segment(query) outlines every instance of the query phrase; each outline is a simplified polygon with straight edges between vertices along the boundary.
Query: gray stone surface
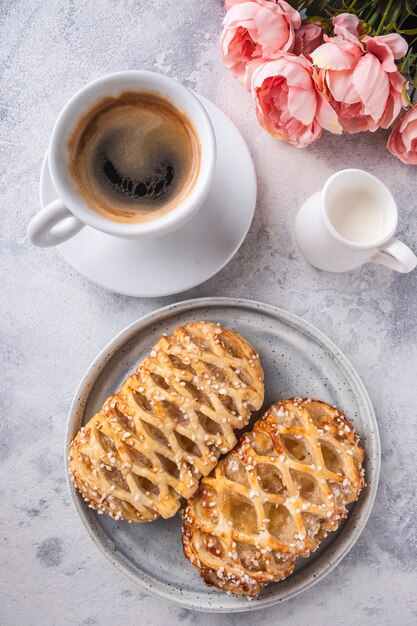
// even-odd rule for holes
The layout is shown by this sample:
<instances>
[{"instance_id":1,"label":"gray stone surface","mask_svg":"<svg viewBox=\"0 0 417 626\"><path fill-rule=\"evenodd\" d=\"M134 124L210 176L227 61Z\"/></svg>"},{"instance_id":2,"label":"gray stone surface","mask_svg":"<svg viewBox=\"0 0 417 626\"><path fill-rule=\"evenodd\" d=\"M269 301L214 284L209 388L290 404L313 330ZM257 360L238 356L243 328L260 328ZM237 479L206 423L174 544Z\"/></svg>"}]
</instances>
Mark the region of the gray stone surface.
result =
<instances>
[{"instance_id":1,"label":"gray stone surface","mask_svg":"<svg viewBox=\"0 0 417 626\"><path fill-rule=\"evenodd\" d=\"M250 97L221 65L217 49L223 4L218 0L165 0L145 1L3 0L0 4L0 84L0 191L2 199L1 303L0 540L0 623L5 625L96 624L250 624L259 619L265 624L417 624L417 555L415 471L416 450L417 272L403 276L371 264L351 273L335 275L319 272L305 263L294 244L292 225L298 205L334 171L344 167L363 167L382 177L391 188L400 206L399 235L416 251L417 169L404 166L385 151L386 133L339 137L326 136L306 151L298 151L265 135L256 122ZM340 346L360 373L374 403L381 431L383 457L381 481L375 509L357 545L333 574L295 600L259 613L222 616L191 613L149 596L115 573L86 535L70 503L63 467L65 421L72 395L84 371L99 350L119 330L145 313L179 299L214 295L246 296L280 306L314 323ZM213 100L236 122L251 148L258 173L259 199L253 226L239 253L221 273L196 289L171 298L140 300L107 293L75 274L55 250L32 249L25 237L26 224L38 207L38 181L40 168L55 118L69 96L88 81L107 72L131 68L153 69L169 74Z\"/></svg>"}]
</instances>

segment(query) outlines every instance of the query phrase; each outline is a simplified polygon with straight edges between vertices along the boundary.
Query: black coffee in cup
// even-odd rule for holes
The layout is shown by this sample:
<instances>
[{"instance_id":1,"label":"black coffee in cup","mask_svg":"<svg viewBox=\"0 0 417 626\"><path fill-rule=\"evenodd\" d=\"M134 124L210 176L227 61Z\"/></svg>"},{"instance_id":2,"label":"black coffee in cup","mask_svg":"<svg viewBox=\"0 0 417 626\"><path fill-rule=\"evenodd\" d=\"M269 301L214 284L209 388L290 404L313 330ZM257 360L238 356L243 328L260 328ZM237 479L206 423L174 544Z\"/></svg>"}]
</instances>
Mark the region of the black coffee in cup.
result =
<instances>
[{"instance_id":1,"label":"black coffee in cup","mask_svg":"<svg viewBox=\"0 0 417 626\"><path fill-rule=\"evenodd\" d=\"M70 137L68 144L69 157L68 162L69 171L78 191L89 207L104 217L118 222L139 223L155 219L178 207L191 191L198 175L200 166L200 145L191 121L167 99L156 93L145 91L126 91L116 96L106 96L96 102L82 115Z\"/></svg>"}]
</instances>

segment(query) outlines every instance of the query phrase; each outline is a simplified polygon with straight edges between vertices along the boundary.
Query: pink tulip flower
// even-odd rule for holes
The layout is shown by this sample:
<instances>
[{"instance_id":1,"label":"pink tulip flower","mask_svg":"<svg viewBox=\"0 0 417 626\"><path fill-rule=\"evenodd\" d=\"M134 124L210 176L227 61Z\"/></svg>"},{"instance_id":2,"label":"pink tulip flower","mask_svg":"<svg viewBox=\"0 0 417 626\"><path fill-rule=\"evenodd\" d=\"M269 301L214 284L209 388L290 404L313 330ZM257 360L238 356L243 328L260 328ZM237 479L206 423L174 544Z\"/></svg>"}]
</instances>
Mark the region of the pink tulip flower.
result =
<instances>
[{"instance_id":1,"label":"pink tulip flower","mask_svg":"<svg viewBox=\"0 0 417 626\"><path fill-rule=\"evenodd\" d=\"M353 133L369 130L376 131L379 127L388 128L398 116L404 103L403 89L405 80L398 70L395 61L403 57L407 51L407 42L399 34L393 34L373 37L365 36L359 41L357 34L360 22L353 15L343 14L334 19L334 38L324 37L325 42L311 53L312 62L318 72L318 81L322 87L323 91L337 113L344 130Z\"/></svg>"},{"instance_id":2,"label":"pink tulip flower","mask_svg":"<svg viewBox=\"0 0 417 626\"><path fill-rule=\"evenodd\" d=\"M259 122L268 132L300 148L307 146L321 136L323 128L338 134L342 132L336 113L323 95L318 89L313 76L313 68L310 62L303 56L297 56L291 53L281 52L278 58L265 61L255 61L248 66L247 82L251 87L251 91L256 103L256 111Z\"/></svg>"},{"instance_id":3,"label":"pink tulip flower","mask_svg":"<svg viewBox=\"0 0 417 626\"><path fill-rule=\"evenodd\" d=\"M388 147L389 151L400 159L404 164L413 164L417 165L417 102L413 107L406 112L396 123L388 140Z\"/></svg>"},{"instance_id":4,"label":"pink tulip flower","mask_svg":"<svg viewBox=\"0 0 417 626\"><path fill-rule=\"evenodd\" d=\"M221 37L221 52L224 64L234 75L243 81L247 63L260 57L274 58L282 51L293 51L295 43L295 31L301 24L300 14L284 0L226 0L226 7L228 11L223 22L223 31Z\"/></svg>"}]
</instances>

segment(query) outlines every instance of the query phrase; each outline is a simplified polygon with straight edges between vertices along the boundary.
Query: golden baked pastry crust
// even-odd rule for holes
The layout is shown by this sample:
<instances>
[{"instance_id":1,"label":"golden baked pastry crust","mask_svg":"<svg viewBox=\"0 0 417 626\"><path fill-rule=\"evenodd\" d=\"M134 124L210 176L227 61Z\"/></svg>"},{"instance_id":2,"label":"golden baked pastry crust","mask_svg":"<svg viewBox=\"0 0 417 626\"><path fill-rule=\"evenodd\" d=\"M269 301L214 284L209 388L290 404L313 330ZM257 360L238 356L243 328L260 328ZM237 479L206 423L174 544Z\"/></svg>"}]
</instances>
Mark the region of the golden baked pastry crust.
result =
<instances>
[{"instance_id":1,"label":"golden baked pastry crust","mask_svg":"<svg viewBox=\"0 0 417 626\"><path fill-rule=\"evenodd\" d=\"M185 555L198 570L206 582L230 593L256 596L269 582L278 581L292 573L297 556L308 556L328 532L336 529L347 512L346 505L356 500L364 484L362 465L364 454L353 428L341 412L322 402L296 398L283 401L272 406L250 432L242 436L238 445L221 460L211 474L203 479L197 492L188 502L183 513L183 545Z\"/></svg>"},{"instance_id":2,"label":"golden baked pastry crust","mask_svg":"<svg viewBox=\"0 0 417 626\"><path fill-rule=\"evenodd\" d=\"M153 348L150 355L138 367L137 372L126 380L118 393L109 397L101 409L76 436L70 447L70 468L74 483L90 506L115 518L138 522L150 521L159 516L169 518L178 511L181 497L190 498L197 488L200 477L209 473L215 465L220 454L228 452L237 442L233 429L247 425L251 411L261 408L264 393L263 371L254 348L236 332L224 329L213 323L199 322L177 328L171 336L164 336Z\"/></svg>"}]
</instances>

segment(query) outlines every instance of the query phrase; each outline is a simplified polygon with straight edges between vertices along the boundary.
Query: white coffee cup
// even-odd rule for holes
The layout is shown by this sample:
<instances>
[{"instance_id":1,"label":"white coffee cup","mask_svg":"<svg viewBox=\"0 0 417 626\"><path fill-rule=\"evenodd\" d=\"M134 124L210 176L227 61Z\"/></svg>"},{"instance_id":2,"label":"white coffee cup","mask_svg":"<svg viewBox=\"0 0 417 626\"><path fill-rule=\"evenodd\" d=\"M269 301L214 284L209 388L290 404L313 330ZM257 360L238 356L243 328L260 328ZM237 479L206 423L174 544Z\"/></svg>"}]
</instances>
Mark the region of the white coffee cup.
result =
<instances>
[{"instance_id":1,"label":"white coffee cup","mask_svg":"<svg viewBox=\"0 0 417 626\"><path fill-rule=\"evenodd\" d=\"M164 75L152 72L132 70L114 73L103 77L87 85L71 98L59 116L53 130L48 157L48 163L51 177L59 198L41 209L32 219L28 227L28 236L32 244L43 247L57 245L75 235L86 225L117 237L128 238L154 237L166 234L181 226L201 207L208 194L213 177L216 155L216 146L213 128L205 109L196 96L178 82ZM190 192L174 209L158 218L142 223L120 223L106 218L90 208L76 190L68 169L68 140L82 114L96 101L107 95L117 95L126 90L141 90L154 92L167 98L190 119L195 129L200 145L200 166L196 181Z\"/></svg>"},{"instance_id":2,"label":"white coffee cup","mask_svg":"<svg viewBox=\"0 0 417 626\"><path fill-rule=\"evenodd\" d=\"M394 237L398 220L398 209L392 193L379 179L365 171L357 169L346 169L333 174L327 181L322 190L311 196L302 206L297 215L295 225L295 236L299 247L306 260L319 269L335 272L347 271L358 267L367 262L379 263L402 273L410 272L417 266L417 258L408 246Z\"/></svg>"}]
</instances>

